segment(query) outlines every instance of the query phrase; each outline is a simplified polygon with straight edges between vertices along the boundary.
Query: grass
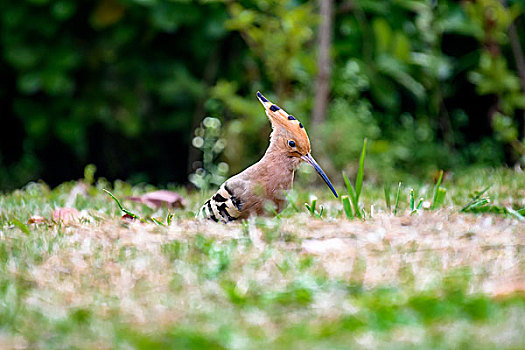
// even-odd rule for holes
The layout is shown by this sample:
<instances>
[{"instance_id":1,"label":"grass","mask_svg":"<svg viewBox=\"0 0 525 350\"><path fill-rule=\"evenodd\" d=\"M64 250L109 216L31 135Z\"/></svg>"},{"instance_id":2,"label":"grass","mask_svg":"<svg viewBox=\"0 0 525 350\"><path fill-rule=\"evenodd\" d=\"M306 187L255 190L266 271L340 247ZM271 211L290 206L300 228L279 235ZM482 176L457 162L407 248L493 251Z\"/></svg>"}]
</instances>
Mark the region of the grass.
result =
<instances>
[{"instance_id":1,"label":"grass","mask_svg":"<svg viewBox=\"0 0 525 350\"><path fill-rule=\"evenodd\" d=\"M441 187L441 185L443 177L443 170L441 170L439 174L438 180L435 187L433 200L432 202L431 209L436 209L443 204L446 194L446 189Z\"/></svg>"},{"instance_id":2,"label":"grass","mask_svg":"<svg viewBox=\"0 0 525 350\"><path fill-rule=\"evenodd\" d=\"M525 174L507 169L476 169L449 175L436 182L399 184L395 193L362 177L357 205L347 195L337 202L325 188L295 190L286 195L293 203L277 217L263 217L231 225L198 222L192 217L208 195L176 188L188 201L186 210L153 209L122 199L155 189L150 185L132 186L120 181L113 183L87 176L83 182L70 182L53 189L41 183L33 183L20 190L0 196L0 348L54 349L58 348L175 349L287 349L362 348L519 349L524 347L525 297L524 223L520 221L520 212L525 206ZM68 225L59 223L27 224L33 214L50 218L55 207L75 206L82 214L79 223ZM154 218L158 222L121 220L122 208L141 218ZM115 200L102 190L110 190ZM364 220L355 219L360 211Z\"/></svg>"},{"instance_id":3,"label":"grass","mask_svg":"<svg viewBox=\"0 0 525 350\"><path fill-rule=\"evenodd\" d=\"M363 220L365 213L360 207L359 202L359 198L363 187L364 173L364 166L366 154L366 149L367 139L365 139L359 161L359 165L356 177L355 186L350 182L345 172L342 173L342 174L347 191L352 204L352 211L348 211L349 207L348 204L344 204L343 208L344 208L347 218L357 217ZM348 201L348 199L344 199L343 203Z\"/></svg>"}]
</instances>

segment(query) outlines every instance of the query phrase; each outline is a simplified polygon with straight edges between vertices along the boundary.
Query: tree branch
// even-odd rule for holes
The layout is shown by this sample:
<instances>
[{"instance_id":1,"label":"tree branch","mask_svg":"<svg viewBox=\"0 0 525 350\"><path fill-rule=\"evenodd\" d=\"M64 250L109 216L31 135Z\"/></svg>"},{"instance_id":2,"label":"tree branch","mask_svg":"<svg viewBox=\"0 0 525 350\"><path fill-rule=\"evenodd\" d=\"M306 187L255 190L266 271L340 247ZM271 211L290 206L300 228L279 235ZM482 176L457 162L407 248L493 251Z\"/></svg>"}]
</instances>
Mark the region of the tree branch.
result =
<instances>
[{"instance_id":1,"label":"tree branch","mask_svg":"<svg viewBox=\"0 0 525 350\"><path fill-rule=\"evenodd\" d=\"M317 72L316 86L315 101L312 119L312 123L317 124L321 124L325 121L330 89L331 63L330 54L332 43L333 8L333 0L319 0L321 20L319 31L318 74Z\"/></svg>"}]
</instances>

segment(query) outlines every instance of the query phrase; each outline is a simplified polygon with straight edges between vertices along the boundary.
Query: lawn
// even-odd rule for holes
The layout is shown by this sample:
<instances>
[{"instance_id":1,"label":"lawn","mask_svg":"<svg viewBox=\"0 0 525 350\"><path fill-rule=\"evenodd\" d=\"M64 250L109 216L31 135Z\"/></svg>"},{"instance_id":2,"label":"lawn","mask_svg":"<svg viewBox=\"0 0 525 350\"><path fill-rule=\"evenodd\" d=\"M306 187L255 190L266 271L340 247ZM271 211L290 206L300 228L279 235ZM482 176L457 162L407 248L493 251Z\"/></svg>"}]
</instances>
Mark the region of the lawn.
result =
<instances>
[{"instance_id":1,"label":"lawn","mask_svg":"<svg viewBox=\"0 0 525 350\"><path fill-rule=\"evenodd\" d=\"M185 209L152 209L124 198L155 190L151 185L133 186L123 182L110 183L87 172L85 179L63 184L53 189L41 183L33 183L20 190L0 195L0 349L202 349L346 349L350 348L524 349L525 341L525 210L525 174L519 169L473 169L444 176L441 187L447 190L442 202L434 206L435 182L401 184L397 214L393 214L398 183L390 185L390 210L387 206L384 186L365 180L361 192L360 211L364 219L348 219L342 202L331 198L328 189L299 186L289 196L293 203L282 214L227 225L194 220L194 213L211 191L204 193L171 187L185 198ZM81 218L56 222L51 220L54 209L70 206L79 210ZM102 189L109 189L125 208L146 220L125 220L115 201ZM41 223L31 223L37 214L46 220ZM347 192L341 184L337 187L341 195ZM314 211L312 195L318 196Z\"/></svg>"}]
</instances>

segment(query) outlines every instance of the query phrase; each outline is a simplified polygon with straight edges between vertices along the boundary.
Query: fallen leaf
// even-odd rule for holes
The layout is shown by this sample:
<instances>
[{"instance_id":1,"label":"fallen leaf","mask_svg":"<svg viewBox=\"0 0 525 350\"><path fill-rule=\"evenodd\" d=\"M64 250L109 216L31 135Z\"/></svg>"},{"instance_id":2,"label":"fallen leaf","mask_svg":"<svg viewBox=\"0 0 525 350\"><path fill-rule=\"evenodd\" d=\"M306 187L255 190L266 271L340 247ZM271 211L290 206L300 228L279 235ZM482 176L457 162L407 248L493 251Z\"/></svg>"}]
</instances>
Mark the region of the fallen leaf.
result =
<instances>
[{"instance_id":1,"label":"fallen leaf","mask_svg":"<svg viewBox=\"0 0 525 350\"><path fill-rule=\"evenodd\" d=\"M402 226L409 226L413 223L412 222L411 218L407 217L403 217L402 219L401 217L401 222L400 222Z\"/></svg>"},{"instance_id":2,"label":"fallen leaf","mask_svg":"<svg viewBox=\"0 0 525 350\"><path fill-rule=\"evenodd\" d=\"M123 215L122 215L121 219L126 220L132 221L137 219L136 218L129 214L125 214Z\"/></svg>"},{"instance_id":3,"label":"fallen leaf","mask_svg":"<svg viewBox=\"0 0 525 350\"><path fill-rule=\"evenodd\" d=\"M170 208L183 208L185 205L183 197L179 194L175 192L166 190L160 190L147 193L140 196L134 196L125 198L132 201L144 204L153 209L159 208L165 205Z\"/></svg>"},{"instance_id":4,"label":"fallen leaf","mask_svg":"<svg viewBox=\"0 0 525 350\"><path fill-rule=\"evenodd\" d=\"M61 222L65 224L71 224L79 221L80 213L77 209L73 208L58 208L53 211L53 221L56 222Z\"/></svg>"},{"instance_id":5,"label":"fallen leaf","mask_svg":"<svg viewBox=\"0 0 525 350\"><path fill-rule=\"evenodd\" d=\"M12 220L13 224L21 230L27 235L30 235L30 232L27 226L18 220L14 218Z\"/></svg>"},{"instance_id":6,"label":"fallen leaf","mask_svg":"<svg viewBox=\"0 0 525 350\"><path fill-rule=\"evenodd\" d=\"M46 223L46 219L44 217L37 215L31 216L28 220L27 224L42 224Z\"/></svg>"}]
</instances>

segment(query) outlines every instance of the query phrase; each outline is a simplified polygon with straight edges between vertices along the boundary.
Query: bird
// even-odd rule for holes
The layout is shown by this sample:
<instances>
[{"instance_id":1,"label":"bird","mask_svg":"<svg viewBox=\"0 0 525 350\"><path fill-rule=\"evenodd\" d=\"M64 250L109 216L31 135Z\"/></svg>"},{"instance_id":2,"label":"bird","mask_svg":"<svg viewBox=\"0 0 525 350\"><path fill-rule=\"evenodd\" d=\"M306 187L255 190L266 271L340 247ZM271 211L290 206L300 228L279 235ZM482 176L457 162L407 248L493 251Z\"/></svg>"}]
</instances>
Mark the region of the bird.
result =
<instances>
[{"instance_id":1,"label":"bird","mask_svg":"<svg viewBox=\"0 0 525 350\"><path fill-rule=\"evenodd\" d=\"M303 161L312 166L326 183L337 199L338 195L334 187L325 173L311 155L311 145L304 126L299 120L268 100L259 91L255 94L263 106L272 126L269 145L263 157L256 163L225 181L211 198L206 201L197 214L198 217L224 223L245 219L253 215L263 215L273 211L280 213L286 206L286 192L292 188L295 171Z\"/></svg>"}]
</instances>

